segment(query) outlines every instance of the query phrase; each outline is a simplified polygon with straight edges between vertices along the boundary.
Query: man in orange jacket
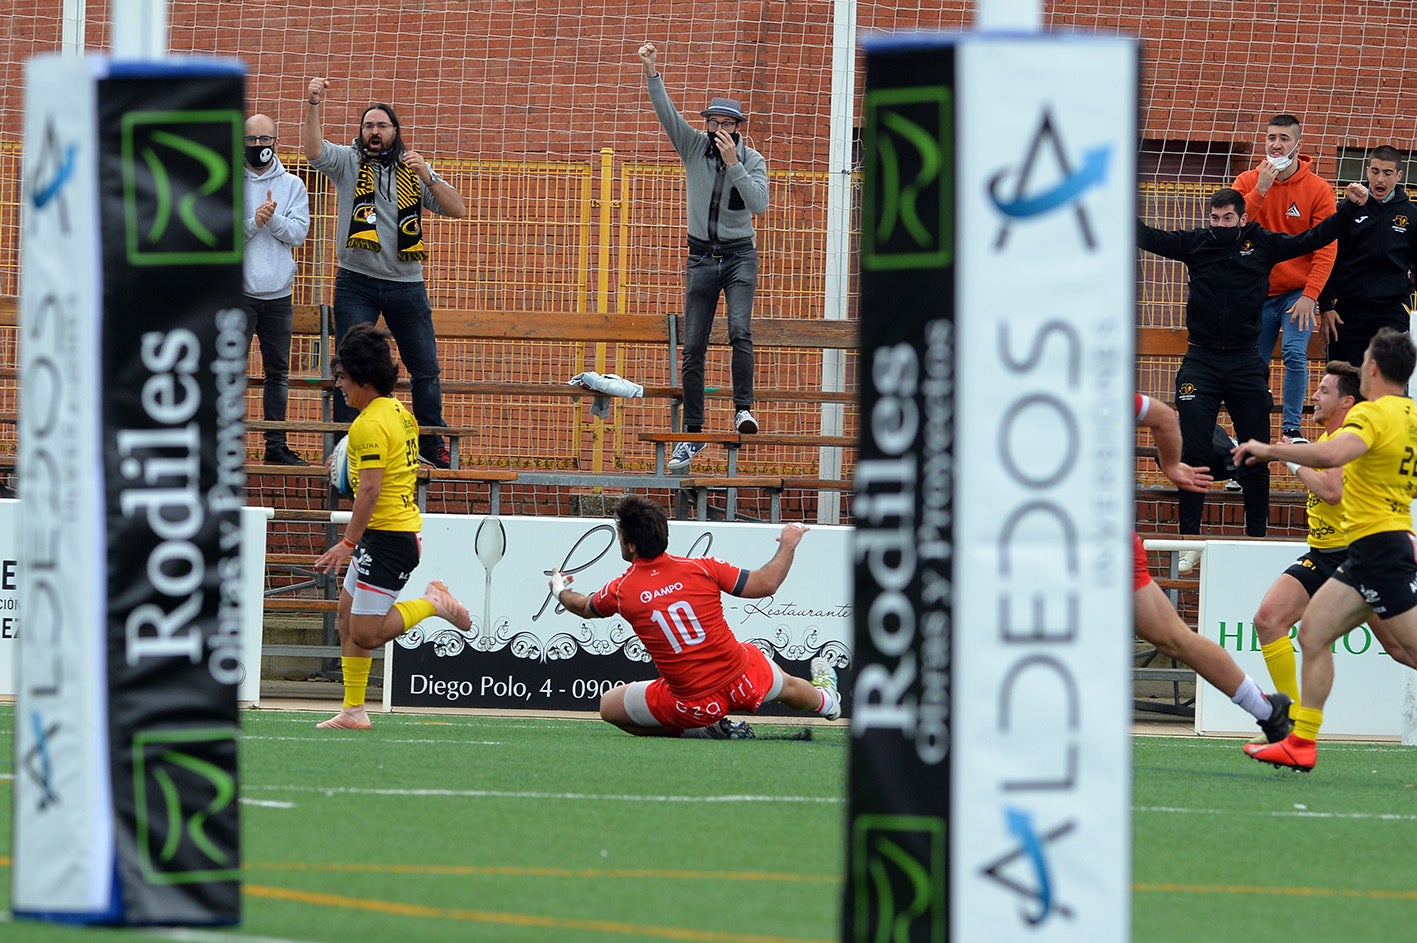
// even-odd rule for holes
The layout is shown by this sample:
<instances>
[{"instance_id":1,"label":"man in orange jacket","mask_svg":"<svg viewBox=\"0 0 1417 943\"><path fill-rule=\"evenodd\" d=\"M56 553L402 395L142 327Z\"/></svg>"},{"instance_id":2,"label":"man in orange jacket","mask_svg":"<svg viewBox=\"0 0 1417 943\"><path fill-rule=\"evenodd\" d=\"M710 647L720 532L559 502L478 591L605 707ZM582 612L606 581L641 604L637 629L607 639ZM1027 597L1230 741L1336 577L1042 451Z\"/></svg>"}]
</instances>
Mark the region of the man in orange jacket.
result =
<instances>
[{"instance_id":1,"label":"man in orange jacket","mask_svg":"<svg viewBox=\"0 0 1417 943\"><path fill-rule=\"evenodd\" d=\"M1259 348L1260 358L1267 363L1281 332L1284 369L1281 434L1291 440L1301 439L1300 420L1308 390L1307 357L1308 344L1318 318L1317 301L1333 267L1338 247L1331 243L1308 254L1276 265L1271 272L1268 298L1263 308ZM1311 156L1299 153L1301 130L1299 119L1286 113L1271 117L1266 130L1265 158L1257 167L1238 175L1232 187L1245 195L1247 217L1272 232L1296 234L1313 227L1336 211L1334 187L1314 172Z\"/></svg>"}]
</instances>

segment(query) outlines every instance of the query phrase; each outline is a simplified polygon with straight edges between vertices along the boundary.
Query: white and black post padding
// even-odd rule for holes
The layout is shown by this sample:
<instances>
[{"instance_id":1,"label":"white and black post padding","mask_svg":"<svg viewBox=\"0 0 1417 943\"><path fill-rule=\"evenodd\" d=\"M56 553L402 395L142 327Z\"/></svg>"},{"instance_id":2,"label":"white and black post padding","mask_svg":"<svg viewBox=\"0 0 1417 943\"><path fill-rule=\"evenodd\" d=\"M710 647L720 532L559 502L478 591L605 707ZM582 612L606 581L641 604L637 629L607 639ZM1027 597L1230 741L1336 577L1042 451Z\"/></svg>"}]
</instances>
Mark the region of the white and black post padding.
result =
<instances>
[{"instance_id":1,"label":"white and black post padding","mask_svg":"<svg viewBox=\"0 0 1417 943\"><path fill-rule=\"evenodd\" d=\"M855 472L855 628L843 941L949 943L1125 940L1129 931L1129 767L1134 257L1137 50L1131 40L1018 34L876 37L866 42L861 253L860 444Z\"/></svg>"},{"instance_id":2,"label":"white and black post padding","mask_svg":"<svg viewBox=\"0 0 1417 943\"><path fill-rule=\"evenodd\" d=\"M124 62L70 56L36 58L27 65L20 328L20 684L17 702L13 906L16 916L79 923L219 925L240 919L236 685L242 676L239 510L244 500L242 424L247 346L241 300L244 68L219 59Z\"/></svg>"}]
</instances>

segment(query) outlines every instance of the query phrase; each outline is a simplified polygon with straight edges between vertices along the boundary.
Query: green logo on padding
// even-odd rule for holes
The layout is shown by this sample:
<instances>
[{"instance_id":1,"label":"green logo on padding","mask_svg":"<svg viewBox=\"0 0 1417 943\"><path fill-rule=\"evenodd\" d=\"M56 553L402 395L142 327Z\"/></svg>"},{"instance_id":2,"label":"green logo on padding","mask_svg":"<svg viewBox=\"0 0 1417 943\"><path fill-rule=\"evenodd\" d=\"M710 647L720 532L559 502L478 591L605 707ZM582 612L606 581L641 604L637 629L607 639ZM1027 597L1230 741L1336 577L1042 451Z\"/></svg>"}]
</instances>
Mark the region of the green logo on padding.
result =
<instances>
[{"instance_id":1,"label":"green logo on padding","mask_svg":"<svg viewBox=\"0 0 1417 943\"><path fill-rule=\"evenodd\" d=\"M951 264L953 253L953 122L951 90L943 86L900 89L887 89L868 93L865 100L863 221L862 230L862 265L867 269L939 268Z\"/></svg>"},{"instance_id":2,"label":"green logo on padding","mask_svg":"<svg viewBox=\"0 0 1417 943\"><path fill-rule=\"evenodd\" d=\"M233 111L130 112L122 118L122 163L124 187L125 244L130 265L202 265L242 261L241 220L244 204L240 174L236 172L242 128L241 116Z\"/></svg>"},{"instance_id":3,"label":"green logo on padding","mask_svg":"<svg viewBox=\"0 0 1417 943\"><path fill-rule=\"evenodd\" d=\"M212 730L151 731L137 734L133 741L135 800L135 834L140 865L145 880L152 885L234 880L239 876L235 767L236 737L231 729Z\"/></svg>"},{"instance_id":4,"label":"green logo on padding","mask_svg":"<svg viewBox=\"0 0 1417 943\"><path fill-rule=\"evenodd\" d=\"M852 822L851 864L855 901L855 922L851 938L856 943L946 943L947 931L945 899L947 875L945 823L942 818L919 816L865 815Z\"/></svg>"}]
</instances>

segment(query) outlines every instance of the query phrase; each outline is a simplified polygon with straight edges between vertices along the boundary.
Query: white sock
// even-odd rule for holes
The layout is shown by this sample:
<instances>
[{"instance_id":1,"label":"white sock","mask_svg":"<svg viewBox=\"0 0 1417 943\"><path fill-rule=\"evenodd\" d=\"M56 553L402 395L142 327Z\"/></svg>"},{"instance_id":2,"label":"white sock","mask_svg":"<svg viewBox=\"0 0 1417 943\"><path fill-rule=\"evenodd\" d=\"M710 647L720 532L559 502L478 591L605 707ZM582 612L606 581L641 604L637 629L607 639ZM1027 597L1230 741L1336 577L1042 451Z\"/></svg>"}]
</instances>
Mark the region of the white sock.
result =
<instances>
[{"instance_id":1,"label":"white sock","mask_svg":"<svg viewBox=\"0 0 1417 943\"><path fill-rule=\"evenodd\" d=\"M1271 703L1252 678L1246 674L1242 683L1231 700L1248 712L1258 720L1264 721L1269 719L1273 711Z\"/></svg>"},{"instance_id":2,"label":"white sock","mask_svg":"<svg viewBox=\"0 0 1417 943\"><path fill-rule=\"evenodd\" d=\"M816 712L820 716L826 717L839 707L840 694L827 688L818 688L822 695L822 702Z\"/></svg>"}]
</instances>

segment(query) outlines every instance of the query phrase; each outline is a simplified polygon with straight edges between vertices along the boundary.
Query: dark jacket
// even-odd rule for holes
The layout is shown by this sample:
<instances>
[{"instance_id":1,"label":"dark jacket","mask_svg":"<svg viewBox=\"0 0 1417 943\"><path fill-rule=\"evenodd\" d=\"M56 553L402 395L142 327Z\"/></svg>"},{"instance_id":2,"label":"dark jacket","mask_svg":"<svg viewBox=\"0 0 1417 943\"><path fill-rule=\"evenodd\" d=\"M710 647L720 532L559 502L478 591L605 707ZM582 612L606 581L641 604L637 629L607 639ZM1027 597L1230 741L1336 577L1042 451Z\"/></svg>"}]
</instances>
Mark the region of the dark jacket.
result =
<instances>
[{"instance_id":1,"label":"dark jacket","mask_svg":"<svg viewBox=\"0 0 1417 943\"><path fill-rule=\"evenodd\" d=\"M1394 310L1407 300L1412 291L1409 273L1417 262L1417 221L1413 218L1416 207L1400 187L1388 202L1380 204L1369 199L1339 231L1337 256L1333 271L1320 297L1321 310L1338 309L1341 317Z\"/></svg>"},{"instance_id":2,"label":"dark jacket","mask_svg":"<svg viewBox=\"0 0 1417 943\"><path fill-rule=\"evenodd\" d=\"M1278 262L1311 252L1335 240L1344 221L1351 220L1356 205L1345 200L1337 213L1307 231L1295 235L1275 234L1253 222L1244 225L1236 242L1226 244L1219 241L1210 227L1172 231L1157 230L1138 220L1137 240L1139 248L1186 264L1189 276L1186 322L1191 347L1215 351L1257 349L1263 305L1268 297L1270 270Z\"/></svg>"}]
</instances>

